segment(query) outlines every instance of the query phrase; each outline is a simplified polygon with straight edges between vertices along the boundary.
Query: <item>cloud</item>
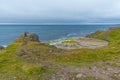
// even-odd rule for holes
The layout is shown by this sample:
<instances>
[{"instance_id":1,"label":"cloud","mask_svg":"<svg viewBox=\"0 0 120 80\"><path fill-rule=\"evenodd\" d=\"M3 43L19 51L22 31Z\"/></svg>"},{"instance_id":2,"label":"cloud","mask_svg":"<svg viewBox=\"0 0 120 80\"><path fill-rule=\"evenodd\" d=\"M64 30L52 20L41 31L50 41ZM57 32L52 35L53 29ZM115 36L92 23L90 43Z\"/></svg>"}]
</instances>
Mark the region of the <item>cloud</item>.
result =
<instances>
[{"instance_id":1,"label":"cloud","mask_svg":"<svg viewBox=\"0 0 120 80\"><path fill-rule=\"evenodd\" d=\"M120 16L120 1L118 0L83 0L0 0L0 22L21 22L19 23L27 22L50 23L68 23L75 22L73 23L90 22L101 22L101 19L108 20L110 18L111 18L110 21L112 18L116 20L117 18L117 21ZM114 21L113 19L112 21ZM104 22L103 20L102 22ZM109 20L108 22L110 22Z\"/></svg>"}]
</instances>

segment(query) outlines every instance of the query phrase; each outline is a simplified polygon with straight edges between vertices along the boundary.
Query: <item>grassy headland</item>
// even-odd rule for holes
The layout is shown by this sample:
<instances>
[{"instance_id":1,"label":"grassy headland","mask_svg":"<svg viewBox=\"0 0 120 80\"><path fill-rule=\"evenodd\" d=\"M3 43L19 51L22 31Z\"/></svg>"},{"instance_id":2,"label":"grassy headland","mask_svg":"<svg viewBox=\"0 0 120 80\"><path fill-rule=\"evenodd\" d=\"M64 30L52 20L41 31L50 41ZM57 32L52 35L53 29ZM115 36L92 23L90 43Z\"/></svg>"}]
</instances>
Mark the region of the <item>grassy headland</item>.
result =
<instances>
[{"instance_id":1,"label":"grassy headland","mask_svg":"<svg viewBox=\"0 0 120 80\"><path fill-rule=\"evenodd\" d=\"M32 38L27 38L27 41L23 39L24 37L22 36L19 38L5 49L0 52L0 80L61 80L59 79L66 80L119 80L120 78L120 31L120 27L117 27L113 28L108 29L110 30L102 31L98 31L94 33L89 35L88 37L97 39L104 40L108 41L108 46L94 49L86 48L74 49L66 50L57 48L53 46L36 41L31 41L30 39ZM71 44L73 45L77 43L72 39L70 40L72 41L64 41L63 44Z\"/></svg>"}]
</instances>

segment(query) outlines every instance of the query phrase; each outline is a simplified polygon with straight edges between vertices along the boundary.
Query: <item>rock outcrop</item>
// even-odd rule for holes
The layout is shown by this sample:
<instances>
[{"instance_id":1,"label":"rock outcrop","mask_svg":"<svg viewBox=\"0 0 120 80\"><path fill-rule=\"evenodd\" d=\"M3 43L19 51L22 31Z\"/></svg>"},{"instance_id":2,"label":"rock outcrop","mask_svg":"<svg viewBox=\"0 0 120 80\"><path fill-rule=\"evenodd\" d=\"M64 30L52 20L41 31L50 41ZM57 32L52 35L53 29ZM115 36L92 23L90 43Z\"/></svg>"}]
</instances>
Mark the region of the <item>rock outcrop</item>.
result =
<instances>
[{"instance_id":1,"label":"rock outcrop","mask_svg":"<svg viewBox=\"0 0 120 80\"><path fill-rule=\"evenodd\" d=\"M27 32L29 33L24 33L24 39L25 37L28 38L29 41L39 42L39 36L38 35L34 33L31 33Z\"/></svg>"},{"instance_id":2,"label":"rock outcrop","mask_svg":"<svg viewBox=\"0 0 120 80\"><path fill-rule=\"evenodd\" d=\"M4 49L4 47L2 46L0 46L0 50Z\"/></svg>"},{"instance_id":3,"label":"rock outcrop","mask_svg":"<svg viewBox=\"0 0 120 80\"><path fill-rule=\"evenodd\" d=\"M41 42L39 40L39 36L37 34L33 33L25 32L25 33L20 36L20 37L15 40L15 42L25 42L26 43L30 41L35 42Z\"/></svg>"}]
</instances>

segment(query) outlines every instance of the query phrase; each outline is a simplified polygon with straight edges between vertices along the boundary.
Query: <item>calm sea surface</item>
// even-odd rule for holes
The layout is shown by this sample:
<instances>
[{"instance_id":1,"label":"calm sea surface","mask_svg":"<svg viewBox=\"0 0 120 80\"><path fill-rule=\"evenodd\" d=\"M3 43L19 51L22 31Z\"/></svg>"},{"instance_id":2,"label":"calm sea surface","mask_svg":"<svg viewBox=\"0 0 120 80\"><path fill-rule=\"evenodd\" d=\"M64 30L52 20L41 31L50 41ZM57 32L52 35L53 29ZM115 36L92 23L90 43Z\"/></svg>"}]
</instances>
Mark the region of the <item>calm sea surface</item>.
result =
<instances>
[{"instance_id":1,"label":"calm sea surface","mask_svg":"<svg viewBox=\"0 0 120 80\"><path fill-rule=\"evenodd\" d=\"M76 37L80 36L84 36L88 34L92 33L98 30L105 30L109 28L110 27L116 26L114 25L28 25L30 26L26 25L0 25L0 45L4 45L3 46L11 44L12 42L22 34L25 32L30 32L38 34L41 41L45 41L57 39L61 38Z\"/></svg>"}]
</instances>

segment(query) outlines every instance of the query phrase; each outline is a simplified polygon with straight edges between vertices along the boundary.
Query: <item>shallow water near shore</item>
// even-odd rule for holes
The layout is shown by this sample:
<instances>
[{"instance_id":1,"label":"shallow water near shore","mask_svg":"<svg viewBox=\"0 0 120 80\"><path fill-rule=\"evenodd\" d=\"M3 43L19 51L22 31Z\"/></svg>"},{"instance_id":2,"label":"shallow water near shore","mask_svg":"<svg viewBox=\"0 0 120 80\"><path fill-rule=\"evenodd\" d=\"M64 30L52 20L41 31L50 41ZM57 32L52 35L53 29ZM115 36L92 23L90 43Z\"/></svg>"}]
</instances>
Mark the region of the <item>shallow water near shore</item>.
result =
<instances>
[{"instance_id":1,"label":"shallow water near shore","mask_svg":"<svg viewBox=\"0 0 120 80\"><path fill-rule=\"evenodd\" d=\"M35 33L39 35L40 41L46 41L62 38L77 37L79 37L84 36L94 32L98 30L105 30L111 27L113 27L116 25L0 25L0 45L1 45L5 46L10 44L17 38L22 34L25 32L30 32Z\"/></svg>"}]
</instances>

